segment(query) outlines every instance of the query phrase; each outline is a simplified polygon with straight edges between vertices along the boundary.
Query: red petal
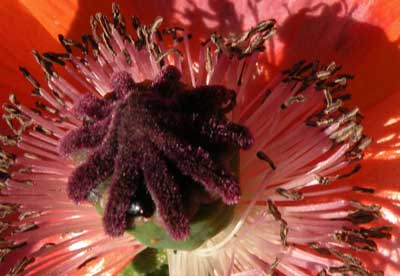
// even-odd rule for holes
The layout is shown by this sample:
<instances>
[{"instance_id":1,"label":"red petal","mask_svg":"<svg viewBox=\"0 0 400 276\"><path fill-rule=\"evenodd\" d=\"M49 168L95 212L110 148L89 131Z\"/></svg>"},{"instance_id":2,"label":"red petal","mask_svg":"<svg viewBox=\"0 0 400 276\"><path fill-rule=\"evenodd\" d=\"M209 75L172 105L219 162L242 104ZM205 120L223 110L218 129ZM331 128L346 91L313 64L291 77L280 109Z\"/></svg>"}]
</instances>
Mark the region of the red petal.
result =
<instances>
[{"instance_id":1,"label":"red petal","mask_svg":"<svg viewBox=\"0 0 400 276\"><path fill-rule=\"evenodd\" d=\"M0 73L0 99L1 103L5 102L10 91L15 91L21 95L28 96L33 87L24 79L18 69L18 65L23 65L29 68L31 72L37 76L43 77L43 73L37 65L31 53L33 47L41 51L48 50L60 50L61 48L58 44L49 34L37 20L32 17L28 11L15 0L3 0L0 5L0 14L2 29L0 33L0 58L1 62Z\"/></svg>"},{"instance_id":2,"label":"red petal","mask_svg":"<svg viewBox=\"0 0 400 276\"><path fill-rule=\"evenodd\" d=\"M400 191L400 169L400 110L399 106L400 102L400 92L397 92L384 100L384 101L374 106L364 113L366 117L365 123L366 133L374 138L372 145L367 149L365 161L363 163L365 168L353 177L353 181L373 186L380 189L390 188L394 190Z\"/></svg>"}]
</instances>

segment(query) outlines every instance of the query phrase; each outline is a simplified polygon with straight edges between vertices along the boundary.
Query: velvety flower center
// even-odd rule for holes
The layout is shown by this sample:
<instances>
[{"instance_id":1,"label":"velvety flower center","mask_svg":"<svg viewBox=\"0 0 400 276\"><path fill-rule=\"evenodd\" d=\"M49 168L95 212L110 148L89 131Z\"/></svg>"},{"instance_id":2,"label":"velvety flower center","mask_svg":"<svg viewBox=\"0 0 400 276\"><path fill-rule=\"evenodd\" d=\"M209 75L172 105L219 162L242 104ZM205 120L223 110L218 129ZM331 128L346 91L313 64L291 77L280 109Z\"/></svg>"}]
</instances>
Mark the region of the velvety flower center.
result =
<instances>
[{"instance_id":1,"label":"velvety flower center","mask_svg":"<svg viewBox=\"0 0 400 276\"><path fill-rule=\"evenodd\" d=\"M152 217L154 212L171 237L177 240L186 239L190 234L190 219L202 204L211 203L219 198L227 205L238 203L241 193L238 181L231 169L226 167L226 157L230 153L249 148L254 140L247 129L226 119L225 114L233 109L236 103L236 93L222 86L212 85L189 88L180 82L181 75L178 69L172 66L166 66L152 82L135 83L128 72L115 73L112 78L113 92L100 99L88 93L80 98L75 107L76 112L84 121L83 126L68 133L62 140L59 147L62 154L67 155L83 150L89 151L88 157L71 175L68 182L68 193L70 198L77 202L84 201L94 189L109 178L112 179L101 189L108 193L107 202L104 207L104 224L106 232L112 236L122 235L128 226L128 220L133 217Z\"/></svg>"}]
</instances>

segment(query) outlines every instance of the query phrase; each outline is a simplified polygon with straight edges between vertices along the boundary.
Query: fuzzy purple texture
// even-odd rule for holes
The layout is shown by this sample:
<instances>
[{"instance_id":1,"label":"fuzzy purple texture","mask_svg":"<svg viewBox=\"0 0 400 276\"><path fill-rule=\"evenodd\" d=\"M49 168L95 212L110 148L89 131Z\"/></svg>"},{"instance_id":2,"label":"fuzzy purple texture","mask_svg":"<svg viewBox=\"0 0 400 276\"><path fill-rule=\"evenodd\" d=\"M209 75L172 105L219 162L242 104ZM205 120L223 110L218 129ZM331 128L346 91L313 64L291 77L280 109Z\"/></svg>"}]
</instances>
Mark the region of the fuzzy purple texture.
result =
<instances>
[{"instance_id":1,"label":"fuzzy purple texture","mask_svg":"<svg viewBox=\"0 0 400 276\"><path fill-rule=\"evenodd\" d=\"M166 66L153 82L135 83L128 72L115 73L112 79L113 92L102 99L87 95L82 96L75 108L78 115L86 118L86 123L80 128L69 132L61 141L59 150L63 154L70 154L84 149L90 151L87 161L77 167L70 177L68 183L68 193L71 199L77 202L85 200L91 190L112 175L112 182L109 191L109 198L103 219L105 231L111 236L121 236L127 226L128 211L137 190L143 181L156 207L156 211L170 236L177 240L183 240L190 235L189 219L183 204L183 187L187 190L188 183L180 183L176 170L181 174L200 184L213 196L218 195L225 204L237 204L241 194L238 181L231 171L225 167L216 157L213 148L249 148L253 143L253 138L248 129L242 126L228 121L224 115L233 109L236 103L236 93L221 86L203 86L189 89L180 82L181 73L174 66Z\"/></svg>"},{"instance_id":2,"label":"fuzzy purple texture","mask_svg":"<svg viewBox=\"0 0 400 276\"><path fill-rule=\"evenodd\" d=\"M74 105L74 110L76 114L80 117L87 116L94 119L100 120L108 116L112 110L112 107L110 99L101 99L97 97L92 94L84 94L79 100L75 106Z\"/></svg>"},{"instance_id":3,"label":"fuzzy purple texture","mask_svg":"<svg viewBox=\"0 0 400 276\"><path fill-rule=\"evenodd\" d=\"M122 98L128 94L137 87L136 86L136 85L130 74L127 72L123 71L112 75L111 81L111 85L115 94L116 98Z\"/></svg>"},{"instance_id":4,"label":"fuzzy purple texture","mask_svg":"<svg viewBox=\"0 0 400 276\"><path fill-rule=\"evenodd\" d=\"M110 188L109 197L103 218L105 230L110 236L121 236L127 226L127 218L126 213L130 207L132 198L143 180L137 153L134 152L135 146L126 141L126 132L125 135L119 135L119 148L115 163L115 170L112 179L112 183Z\"/></svg>"},{"instance_id":5,"label":"fuzzy purple texture","mask_svg":"<svg viewBox=\"0 0 400 276\"><path fill-rule=\"evenodd\" d=\"M98 146L103 140L108 131L108 127L110 123L111 117L107 117L94 124L84 124L81 128L75 129L71 131L65 136L61 140L59 144L59 152L65 156L76 151L84 149L89 149ZM93 135L94 132L97 135Z\"/></svg>"}]
</instances>

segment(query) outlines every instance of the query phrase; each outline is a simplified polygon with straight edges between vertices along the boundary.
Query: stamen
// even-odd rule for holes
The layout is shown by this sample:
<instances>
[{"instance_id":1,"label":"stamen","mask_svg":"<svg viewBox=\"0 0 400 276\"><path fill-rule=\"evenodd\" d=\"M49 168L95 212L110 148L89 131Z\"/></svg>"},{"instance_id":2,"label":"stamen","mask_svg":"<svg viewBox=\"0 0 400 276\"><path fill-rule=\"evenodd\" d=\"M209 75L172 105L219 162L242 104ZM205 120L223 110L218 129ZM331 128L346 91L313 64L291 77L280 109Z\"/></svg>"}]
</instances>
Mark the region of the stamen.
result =
<instances>
[{"instance_id":1,"label":"stamen","mask_svg":"<svg viewBox=\"0 0 400 276\"><path fill-rule=\"evenodd\" d=\"M357 186L353 186L353 190L357 192L368 193L372 194L376 191L374 189L362 187Z\"/></svg>"},{"instance_id":2,"label":"stamen","mask_svg":"<svg viewBox=\"0 0 400 276\"><path fill-rule=\"evenodd\" d=\"M82 41L76 41L60 35L59 39L66 53L32 52L45 73L48 87L40 83L22 66L19 70L33 87L32 95L41 98L35 102L36 110L20 102L11 94L10 103L4 105L4 119L15 135L0 135L0 141L7 147L17 148L18 155L0 151L0 180L1 196L0 216L8 220L16 211L20 215L10 223L0 224L0 230L5 240L0 250L0 260L7 260L10 254L15 254L7 268L8 272L47 275L72 274L116 251L123 251L112 264L126 263L146 246L167 249L170 269L174 275L211 275L264 273L292 275L304 275L305 271L322 275L335 274L380 275L367 269L351 252L378 252L379 243L374 239L391 238L391 228L387 226L369 227L362 225L380 219L380 207L342 199L331 201L345 193L374 193L372 188L327 185L338 179L350 177L362 167L358 164L346 171L348 165L361 159L371 139L363 134L362 117L358 108L347 110L342 103L351 96L344 91L352 75L338 73L342 66L332 63L324 67L317 61L311 62L301 61L275 78L250 100L248 93L251 81L259 76L258 53L265 49L264 41L275 33L275 20L265 20L241 34L227 36L214 33L201 45L199 53L194 53L191 44L195 39L181 27L161 28L163 19L159 17L151 24L145 26L134 16L131 22L137 34L135 39L130 36L118 5L112 4L112 20L100 13L90 19L92 34L82 35ZM55 71L59 64L76 82L72 83ZM100 209L102 220L94 210L86 201ZM116 238L110 240L103 231ZM82 88L90 93L81 95ZM126 232L136 237L122 236Z\"/></svg>"},{"instance_id":3,"label":"stamen","mask_svg":"<svg viewBox=\"0 0 400 276\"><path fill-rule=\"evenodd\" d=\"M33 77L26 68L25 68L21 66L20 65L19 69L26 79L37 89L41 88L40 87L40 85L38 81L34 78Z\"/></svg>"},{"instance_id":4,"label":"stamen","mask_svg":"<svg viewBox=\"0 0 400 276\"><path fill-rule=\"evenodd\" d=\"M267 162L272 169L275 170L276 170L276 167L272 160L263 152L262 151L258 151L257 154L257 158L258 158L263 161Z\"/></svg>"}]
</instances>

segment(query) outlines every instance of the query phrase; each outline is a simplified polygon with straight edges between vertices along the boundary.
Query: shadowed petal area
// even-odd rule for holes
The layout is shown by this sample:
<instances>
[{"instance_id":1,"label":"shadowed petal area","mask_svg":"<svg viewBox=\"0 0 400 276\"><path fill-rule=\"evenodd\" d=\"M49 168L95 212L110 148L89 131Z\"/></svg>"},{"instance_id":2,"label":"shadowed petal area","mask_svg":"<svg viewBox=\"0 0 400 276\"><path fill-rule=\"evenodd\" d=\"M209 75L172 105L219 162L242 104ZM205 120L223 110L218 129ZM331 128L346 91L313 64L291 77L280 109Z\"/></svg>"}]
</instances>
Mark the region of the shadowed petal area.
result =
<instances>
[{"instance_id":1,"label":"shadowed petal area","mask_svg":"<svg viewBox=\"0 0 400 276\"><path fill-rule=\"evenodd\" d=\"M266 77L270 78L280 70L287 67L301 59L319 60L325 63L329 63L333 60L341 64L350 72L354 72L361 81L355 82L352 86L353 102L363 108L371 105L400 90L400 80L396 77L400 72L400 56L398 48L399 44L400 28L397 23L400 17L400 8L399 1L362 1L356 0L339 1L335 0L319 1L276 1L272 0L260 1L233 1L225 0L191 1L175 0L176 17L184 23L191 32L206 34L208 29L228 32L239 29L245 29L262 19L275 18L278 23L278 30L276 38L267 43L268 48L262 64L268 69Z\"/></svg>"},{"instance_id":2,"label":"shadowed petal area","mask_svg":"<svg viewBox=\"0 0 400 276\"><path fill-rule=\"evenodd\" d=\"M328 62L333 59L343 65L348 70L355 73L357 79L362 81L354 82L351 87L353 99L353 103L365 108L400 90L400 80L396 77L400 72L400 57L398 37L389 37L386 31L390 24L386 21L388 25L383 25L376 18L377 11L382 9L380 5L388 1L378 1L373 4L369 5L360 1L345 5L340 2L329 4L316 4L309 7L304 7L297 11L288 7L288 12L293 13L282 22L278 37L283 44L282 51L277 55L281 58L277 65L287 66L292 63L297 57L318 59L324 62ZM400 35L399 28L396 36ZM391 18L396 21L399 18ZM399 7L393 6L394 10ZM382 13L382 18L386 17Z\"/></svg>"}]
</instances>

